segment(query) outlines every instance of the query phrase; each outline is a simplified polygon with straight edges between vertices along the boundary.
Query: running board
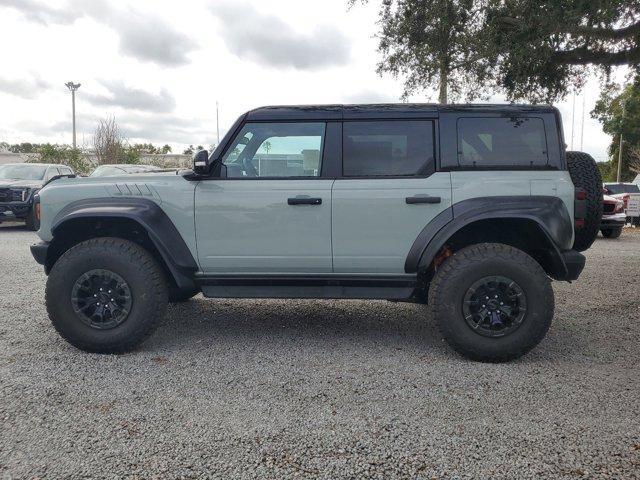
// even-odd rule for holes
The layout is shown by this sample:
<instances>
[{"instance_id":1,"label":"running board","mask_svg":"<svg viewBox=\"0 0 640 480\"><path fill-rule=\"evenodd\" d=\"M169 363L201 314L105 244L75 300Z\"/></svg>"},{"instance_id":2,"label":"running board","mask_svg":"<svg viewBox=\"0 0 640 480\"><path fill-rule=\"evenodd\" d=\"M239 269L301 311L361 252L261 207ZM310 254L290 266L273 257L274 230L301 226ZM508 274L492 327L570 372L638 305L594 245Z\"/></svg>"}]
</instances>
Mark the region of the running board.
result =
<instances>
[{"instance_id":1,"label":"running board","mask_svg":"<svg viewBox=\"0 0 640 480\"><path fill-rule=\"evenodd\" d=\"M214 298L276 298L341 299L374 299L405 300L411 297L417 285L416 275L380 276L365 276L327 275L310 276L296 275L222 275L220 276L202 276L196 277L196 283L200 286L205 297Z\"/></svg>"}]
</instances>

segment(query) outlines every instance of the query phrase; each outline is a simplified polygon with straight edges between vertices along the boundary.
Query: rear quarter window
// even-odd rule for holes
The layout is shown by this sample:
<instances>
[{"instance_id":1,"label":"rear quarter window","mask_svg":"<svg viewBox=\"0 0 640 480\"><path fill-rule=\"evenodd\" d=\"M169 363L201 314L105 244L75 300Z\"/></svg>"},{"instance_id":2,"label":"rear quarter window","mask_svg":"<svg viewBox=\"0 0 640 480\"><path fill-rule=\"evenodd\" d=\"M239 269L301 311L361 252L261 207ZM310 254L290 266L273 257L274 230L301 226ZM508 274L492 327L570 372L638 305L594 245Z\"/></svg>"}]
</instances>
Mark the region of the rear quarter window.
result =
<instances>
[{"instance_id":1,"label":"rear quarter window","mask_svg":"<svg viewBox=\"0 0 640 480\"><path fill-rule=\"evenodd\" d=\"M543 119L534 117L470 117L457 119L457 145L458 165L466 167L543 167L548 165L548 154L546 137Z\"/></svg>"}]
</instances>

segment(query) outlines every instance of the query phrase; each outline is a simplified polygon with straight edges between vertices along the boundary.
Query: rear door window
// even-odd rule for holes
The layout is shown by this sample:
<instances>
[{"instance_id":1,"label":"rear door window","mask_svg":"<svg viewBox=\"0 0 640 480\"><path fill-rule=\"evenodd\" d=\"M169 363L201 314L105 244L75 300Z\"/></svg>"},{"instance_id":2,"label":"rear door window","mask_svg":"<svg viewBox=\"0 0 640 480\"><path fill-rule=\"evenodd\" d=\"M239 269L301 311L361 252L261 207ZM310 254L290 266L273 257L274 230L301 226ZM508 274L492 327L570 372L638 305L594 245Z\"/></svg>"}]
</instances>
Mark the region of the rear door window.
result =
<instances>
[{"instance_id":1,"label":"rear door window","mask_svg":"<svg viewBox=\"0 0 640 480\"><path fill-rule=\"evenodd\" d=\"M343 127L343 176L347 177L378 176L383 177L406 176L427 176L434 172L435 168L434 157L434 133L433 121L386 121L344 122Z\"/></svg>"},{"instance_id":2,"label":"rear door window","mask_svg":"<svg viewBox=\"0 0 640 480\"><path fill-rule=\"evenodd\" d=\"M548 165L548 155L544 123L542 119L533 117L487 118L470 117L468 118L459 118L457 124L458 148L458 162L460 166L471 167L507 167L512 166L521 167L544 166Z\"/></svg>"}]
</instances>

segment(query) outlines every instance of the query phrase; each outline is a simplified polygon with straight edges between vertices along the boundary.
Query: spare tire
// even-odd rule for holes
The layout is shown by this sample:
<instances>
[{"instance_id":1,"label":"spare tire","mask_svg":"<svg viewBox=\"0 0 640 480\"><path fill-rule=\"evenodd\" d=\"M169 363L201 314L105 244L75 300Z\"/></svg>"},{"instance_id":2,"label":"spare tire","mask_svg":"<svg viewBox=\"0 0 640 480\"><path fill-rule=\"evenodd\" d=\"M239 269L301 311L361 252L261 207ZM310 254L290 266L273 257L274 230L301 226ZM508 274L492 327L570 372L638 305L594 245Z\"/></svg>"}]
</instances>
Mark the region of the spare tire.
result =
<instances>
[{"instance_id":1,"label":"spare tire","mask_svg":"<svg viewBox=\"0 0 640 480\"><path fill-rule=\"evenodd\" d=\"M594 159L587 153L575 151L566 151L566 157L567 165L570 176L575 188L581 188L586 194L586 213L583 227L575 227L575 235L573 249L580 251L587 250L596 239L600 227L603 209L603 202L602 179Z\"/></svg>"}]
</instances>

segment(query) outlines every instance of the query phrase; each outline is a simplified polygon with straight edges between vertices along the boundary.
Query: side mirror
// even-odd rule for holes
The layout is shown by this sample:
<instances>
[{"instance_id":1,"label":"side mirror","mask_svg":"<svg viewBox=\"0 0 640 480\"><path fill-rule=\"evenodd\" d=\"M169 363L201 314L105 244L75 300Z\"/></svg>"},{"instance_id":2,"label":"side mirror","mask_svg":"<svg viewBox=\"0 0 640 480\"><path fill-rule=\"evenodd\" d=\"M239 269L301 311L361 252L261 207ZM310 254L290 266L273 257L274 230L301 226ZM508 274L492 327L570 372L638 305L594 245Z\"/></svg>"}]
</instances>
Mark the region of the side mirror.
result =
<instances>
[{"instance_id":1,"label":"side mirror","mask_svg":"<svg viewBox=\"0 0 640 480\"><path fill-rule=\"evenodd\" d=\"M193 159L193 171L198 174L205 174L209 173L209 154L207 150L199 150L194 154Z\"/></svg>"}]
</instances>

